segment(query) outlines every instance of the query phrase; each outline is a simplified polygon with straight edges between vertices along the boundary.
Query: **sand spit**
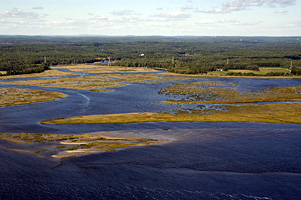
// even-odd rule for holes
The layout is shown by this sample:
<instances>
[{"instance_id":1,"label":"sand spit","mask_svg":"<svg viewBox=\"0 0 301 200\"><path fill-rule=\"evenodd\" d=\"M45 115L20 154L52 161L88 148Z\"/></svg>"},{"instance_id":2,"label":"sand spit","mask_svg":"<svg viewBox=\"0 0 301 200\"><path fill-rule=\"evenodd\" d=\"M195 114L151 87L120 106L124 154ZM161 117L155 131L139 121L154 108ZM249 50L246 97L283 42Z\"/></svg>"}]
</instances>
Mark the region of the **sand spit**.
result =
<instances>
[{"instance_id":1,"label":"sand spit","mask_svg":"<svg viewBox=\"0 0 301 200\"><path fill-rule=\"evenodd\" d=\"M121 137L109 136L105 136L100 133L83 134L75 135L46 134L16 133L0 133L0 141L5 142L5 149L9 151L30 154L40 157L51 159L54 158L64 158L75 157L97 153L119 150L130 147L139 146L143 146L160 144L162 142L166 142L166 140L160 139L139 138Z\"/></svg>"}]
</instances>

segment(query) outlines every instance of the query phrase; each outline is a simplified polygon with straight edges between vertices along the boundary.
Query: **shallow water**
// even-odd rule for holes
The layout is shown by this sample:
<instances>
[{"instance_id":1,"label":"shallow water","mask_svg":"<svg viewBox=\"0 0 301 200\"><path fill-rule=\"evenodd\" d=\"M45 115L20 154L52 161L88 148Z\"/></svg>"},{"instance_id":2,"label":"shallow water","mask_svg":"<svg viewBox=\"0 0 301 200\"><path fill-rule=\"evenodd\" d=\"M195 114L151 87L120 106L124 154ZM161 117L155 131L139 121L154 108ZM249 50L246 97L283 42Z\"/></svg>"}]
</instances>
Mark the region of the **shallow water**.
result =
<instances>
[{"instance_id":1,"label":"shallow water","mask_svg":"<svg viewBox=\"0 0 301 200\"><path fill-rule=\"evenodd\" d=\"M119 136L157 138L167 138L171 141L161 145L131 148L114 152L105 153L64 160L58 165L43 159L24 154L7 152L0 147L0 199L298 199L301 195L301 126L292 124L242 123L150 123L75 125L41 125L39 121L51 119L84 115L138 112L172 112L180 107L176 105L159 103L170 97L158 94L158 90L177 82L160 83L154 84L134 83L118 88L111 92L99 93L86 90L78 90L29 86L8 86L3 82L0 86L39 89L66 93L67 97L53 101L0 108L0 132L13 132L75 134L94 132ZM270 79L194 78L194 81L203 80L214 80L239 84L238 89L260 90L268 87L301 85L300 79Z\"/></svg>"}]
</instances>

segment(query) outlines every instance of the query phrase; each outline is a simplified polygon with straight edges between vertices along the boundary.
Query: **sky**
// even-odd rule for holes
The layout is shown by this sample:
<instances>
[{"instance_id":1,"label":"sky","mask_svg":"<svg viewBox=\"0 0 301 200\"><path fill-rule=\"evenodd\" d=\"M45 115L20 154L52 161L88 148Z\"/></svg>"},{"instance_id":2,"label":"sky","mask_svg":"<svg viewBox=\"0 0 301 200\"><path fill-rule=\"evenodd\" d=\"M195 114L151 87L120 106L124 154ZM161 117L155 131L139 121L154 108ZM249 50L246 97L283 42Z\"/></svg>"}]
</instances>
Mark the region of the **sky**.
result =
<instances>
[{"instance_id":1,"label":"sky","mask_svg":"<svg viewBox=\"0 0 301 200\"><path fill-rule=\"evenodd\" d=\"M146 36L158 35L167 36L301 36L301 0L198 0L0 0L0 35L98 35L121 36L129 35Z\"/></svg>"}]
</instances>

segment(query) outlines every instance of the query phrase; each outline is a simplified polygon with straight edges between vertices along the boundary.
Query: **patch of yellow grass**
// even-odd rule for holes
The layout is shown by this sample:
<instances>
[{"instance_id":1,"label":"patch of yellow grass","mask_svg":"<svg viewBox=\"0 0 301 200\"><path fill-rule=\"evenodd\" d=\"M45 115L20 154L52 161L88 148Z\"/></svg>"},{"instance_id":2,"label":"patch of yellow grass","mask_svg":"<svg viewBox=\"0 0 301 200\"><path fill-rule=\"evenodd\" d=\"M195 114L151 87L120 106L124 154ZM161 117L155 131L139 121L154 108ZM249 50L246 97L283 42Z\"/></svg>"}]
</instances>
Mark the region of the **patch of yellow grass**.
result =
<instances>
[{"instance_id":1,"label":"patch of yellow grass","mask_svg":"<svg viewBox=\"0 0 301 200\"><path fill-rule=\"evenodd\" d=\"M47 101L54 100L59 98L66 97L66 95L62 93L58 92L45 91L41 90L26 89L14 88L8 88L0 87L0 107L18 105L32 103Z\"/></svg>"},{"instance_id":2,"label":"patch of yellow grass","mask_svg":"<svg viewBox=\"0 0 301 200\"><path fill-rule=\"evenodd\" d=\"M215 110L210 110L210 112L205 112L201 110L192 110L188 113L181 111L177 114L161 113L135 113L115 114L82 116L73 118L52 120L40 122L46 124L103 124L126 123L158 122L251 122L274 123L290 123L301 124L301 103L296 103L294 104L273 104L253 105L249 104L241 105L229 105L221 106L222 110L219 111Z\"/></svg>"},{"instance_id":3,"label":"patch of yellow grass","mask_svg":"<svg viewBox=\"0 0 301 200\"><path fill-rule=\"evenodd\" d=\"M85 76L83 77L68 78L54 79L43 79L39 80L19 81L9 81L4 83L8 84L25 85L33 86L52 87L60 88L79 89L94 89L103 88L118 87L126 85L125 83L102 76Z\"/></svg>"}]
</instances>

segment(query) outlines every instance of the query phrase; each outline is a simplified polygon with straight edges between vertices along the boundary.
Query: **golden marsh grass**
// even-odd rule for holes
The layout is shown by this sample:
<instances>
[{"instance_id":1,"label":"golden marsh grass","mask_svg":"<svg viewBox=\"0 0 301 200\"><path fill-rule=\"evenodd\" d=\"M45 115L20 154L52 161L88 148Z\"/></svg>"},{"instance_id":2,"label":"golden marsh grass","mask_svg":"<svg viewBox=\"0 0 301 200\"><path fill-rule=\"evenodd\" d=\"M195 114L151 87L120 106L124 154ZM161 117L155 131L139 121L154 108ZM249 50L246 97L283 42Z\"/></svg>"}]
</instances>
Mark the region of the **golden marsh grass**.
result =
<instances>
[{"instance_id":1,"label":"golden marsh grass","mask_svg":"<svg viewBox=\"0 0 301 200\"><path fill-rule=\"evenodd\" d=\"M33 103L47 101L54 100L59 98L66 97L66 95L62 93L58 92L53 92L40 90L26 89L14 88L10 88L0 87L0 107L17 105Z\"/></svg>"},{"instance_id":2,"label":"golden marsh grass","mask_svg":"<svg viewBox=\"0 0 301 200\"><path fill-rule=\"evenodd\" d=\"M122 86L126 84L116 80L113 80L107 77L101 76L85 76L83 77L66 78L54 79L43 79L39 80L17 81L9 81L5 83L7 84L26 85L33 86L52 87L59 88L80 89L92 89L105 88L118 87Z\"/></svg>"},{"instance_id":3,"label":"golden marsh grass","mask_svg":"<svg viewBox=\"0 0 301 200\"><path fill-rule=\"evenodd\" d=\"M190 112L186 112L180 111L176 114L164 113L130 113L118 114L96 115L81 116L72 118L43 121L42 124L103 124L126 123L158 122L249 122L272 123L288 123L301 124L301 103L294 103L292 104L267 104L259 105L255 104L233 105L226 105L220 106L220 110L210 110L210 112L205 112L201 110L190 110Z\"/></svg>"}]
</instances>

